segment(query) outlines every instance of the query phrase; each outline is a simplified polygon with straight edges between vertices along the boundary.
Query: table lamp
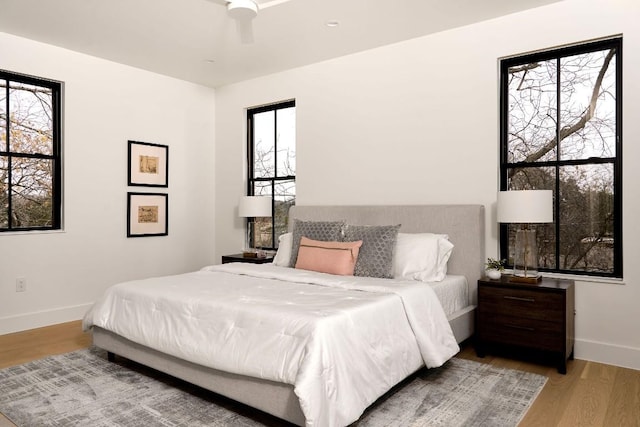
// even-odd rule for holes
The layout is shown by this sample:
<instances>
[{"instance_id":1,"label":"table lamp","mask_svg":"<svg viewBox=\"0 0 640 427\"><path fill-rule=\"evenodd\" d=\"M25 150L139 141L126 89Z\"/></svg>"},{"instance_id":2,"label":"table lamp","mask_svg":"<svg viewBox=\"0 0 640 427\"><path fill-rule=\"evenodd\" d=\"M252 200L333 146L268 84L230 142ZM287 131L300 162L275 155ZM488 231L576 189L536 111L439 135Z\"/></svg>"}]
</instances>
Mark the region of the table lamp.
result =
<instances>
[{"instance_id":1,"label":"table lamp","mask_svg":"<svg viewBox=\"0 0 640 427\"><path fill-rule=\"evenodd\" d=\"M256 235L255 222L255 218L262 217L271 217L272 215L271 205L272 205L271 197L263 196L242 196L239 201L238 213L240 217L244 217L248 219L248 223L247 232L245 238L245 246L243 250L243 256L254 258L258 256L258 252L253 246L251 237Z\"/></svg>"},{"instance_id":2,"label":"table lamp","mask_svg":"<svg viewBox=\"0 0 640 427\"><path fill-rule=\"evenodd\" d=\"M513 190L511 191L499 191L497 201L497 220L501 223L512 223L519 224L516 234L513 270L513 275L510 280L515 282L530 283L537 283L542 279L538 269L538 256L536 236L536 230L529 225L535 223L553 223L553 192L549 190Z\"/></svg>"}]
</instances>

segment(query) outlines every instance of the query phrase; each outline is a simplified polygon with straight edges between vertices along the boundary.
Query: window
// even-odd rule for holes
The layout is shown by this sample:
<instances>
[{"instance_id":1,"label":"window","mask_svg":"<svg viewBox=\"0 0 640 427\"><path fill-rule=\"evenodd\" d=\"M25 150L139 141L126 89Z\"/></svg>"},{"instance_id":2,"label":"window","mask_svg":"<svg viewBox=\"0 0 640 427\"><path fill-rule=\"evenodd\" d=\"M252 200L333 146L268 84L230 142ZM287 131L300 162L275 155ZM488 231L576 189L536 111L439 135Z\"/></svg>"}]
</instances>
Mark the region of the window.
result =
<instances>
[{"instance_id":1,"label":"window","mask_svg":"<svg viewBox=\"0 0 640 427\"><path fill-rule=\"evenodd\" d=\"M60 144L60 100L61 84L56 82L0 71L0 231L48 230L61 228L61 179Z\"/></svg>"},{"instance_id":2,"label":"window","mask_svg":"<svg viewBox=\"0 0 640 427\"><path fill-rule=\"evenodd\" d=\"M501 60L501 190L548 189L554 192L554 224L536 224L540 271L615 277L622 277L622 134L622 68L621 64L622 38L615 38ZM501 258L507 259L512 266L516 225L502 224L500 231Z\"/></svg>"},{"instance_id":3,"label":"window","mask_svg":"<svg viewBox=\"0 0 640 427\"><path fill-rule=\"evenodd\" d=\"M249 109L247 114L248 124L248 195L263 196L268 196L272 198L272 218L256 218L255 234L251 237L253 247L272 248L277 248L278 237L287 232L289 207L295 204L296 144L296 132L295 121L296 117L295 100Z\"/></svg>"}]
</instances>

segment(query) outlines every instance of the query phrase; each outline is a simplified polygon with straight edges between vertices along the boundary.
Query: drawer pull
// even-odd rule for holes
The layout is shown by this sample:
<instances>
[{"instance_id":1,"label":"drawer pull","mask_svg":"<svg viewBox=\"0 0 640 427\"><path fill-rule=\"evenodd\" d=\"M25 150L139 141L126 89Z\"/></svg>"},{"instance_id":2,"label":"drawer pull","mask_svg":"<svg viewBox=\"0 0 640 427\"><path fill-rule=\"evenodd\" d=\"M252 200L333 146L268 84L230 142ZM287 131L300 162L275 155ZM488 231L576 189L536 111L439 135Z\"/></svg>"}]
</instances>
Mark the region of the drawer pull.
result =
<instances>
[{"instance_id":1,"label":"drawer pull","mask_svg":"<svg viewBox=\"0 0 640 427\"><path fill-rule=\"evenodd\" d=\"M515 329L530 331L532 332L535 331L535 328L529 327L521 326L510 324L505 324L504 326Z\"/></svg>"},{"instance_id":2,"label":"drawer pull","mask_svg":"<svg viewBox=\"0 0 640 427\"><path fill-rule=\"evenodd\" d=\"M502 298L506 299L519 301L530 302L535 302L535 299L533 298L529 298L510 296L505 296Z\"/></svg>"}]
</instances>

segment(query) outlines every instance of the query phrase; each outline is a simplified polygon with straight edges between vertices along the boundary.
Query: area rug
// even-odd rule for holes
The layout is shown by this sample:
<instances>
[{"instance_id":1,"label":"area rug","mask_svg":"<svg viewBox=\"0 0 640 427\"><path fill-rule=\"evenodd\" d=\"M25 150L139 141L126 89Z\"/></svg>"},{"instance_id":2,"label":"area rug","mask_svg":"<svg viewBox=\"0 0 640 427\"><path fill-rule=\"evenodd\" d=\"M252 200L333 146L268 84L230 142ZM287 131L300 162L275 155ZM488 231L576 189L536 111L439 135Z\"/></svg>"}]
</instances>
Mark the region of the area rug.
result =
<instances>
[{"instance_id":1,"label":"area rug","mask_svg":"<svg viewBox=\"0 0 640 427\"><path fill-rule=\"evenodd\" d=\"M246 407L128 361L108 362L104 350L90 348L0 370L0 412L19 427L44 426L125 426L129 427L142 426L219 426L248 427L286 424L281 421ZM367 410L354 426L363 427L417 426L516 426L522 418L545 384L546 377L530 373L496 367L455 357L440 368L421 371L389 392Z\"/></svg>"}]
</instances>

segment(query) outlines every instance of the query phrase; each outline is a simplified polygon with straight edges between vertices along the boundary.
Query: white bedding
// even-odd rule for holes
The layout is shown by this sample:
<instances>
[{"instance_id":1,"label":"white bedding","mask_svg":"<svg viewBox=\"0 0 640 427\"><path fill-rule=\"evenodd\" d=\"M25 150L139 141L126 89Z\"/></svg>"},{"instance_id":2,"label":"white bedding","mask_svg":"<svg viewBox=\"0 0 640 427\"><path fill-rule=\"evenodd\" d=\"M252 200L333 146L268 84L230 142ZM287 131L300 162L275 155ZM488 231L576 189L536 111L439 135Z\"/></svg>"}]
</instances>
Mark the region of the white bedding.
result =
<instances>
[{"instance_id":1,"label":"white bedding","mask_svg":"<svg viewBox=\"0 0 640 427\"><path fill-rule=\"evenodd\" d=\"M447 316L455 313L469 305L468 290L468 283L465 277L460 275L447 275L442 281L425 283L424 285L430 286L435 292Z\"/></svg>"},{"instance_id":2,"label":"white bedding","mask_svg":"<svg viewBox=\"0 0 640 427\"><path fill-rule=\"evenodd\" d=\"M368 406L391 387L422 366L438 367L460 350L433 288L422 283L330 275L269 265L225 264L186 274L127 282L111 287L84 317L84 327L98 326L116 333L132 341L197 364L229 372L291 384L299 400L308 426L345 426L356 420Z\"/></svg>"}]
</instances>

